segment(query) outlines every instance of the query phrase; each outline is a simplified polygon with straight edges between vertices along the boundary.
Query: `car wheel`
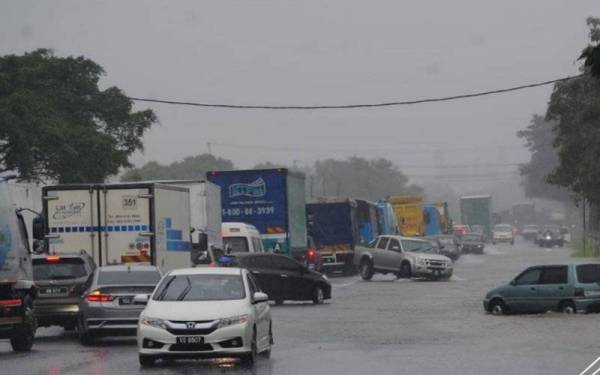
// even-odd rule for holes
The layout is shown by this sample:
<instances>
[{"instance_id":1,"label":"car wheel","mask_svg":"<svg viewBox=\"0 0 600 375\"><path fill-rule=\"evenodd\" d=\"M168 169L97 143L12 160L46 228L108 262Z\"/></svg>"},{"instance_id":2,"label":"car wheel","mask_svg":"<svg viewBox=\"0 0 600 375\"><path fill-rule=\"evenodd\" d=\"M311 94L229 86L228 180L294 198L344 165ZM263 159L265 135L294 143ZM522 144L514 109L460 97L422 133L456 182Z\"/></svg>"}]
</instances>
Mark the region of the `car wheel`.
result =
<instances>
[{"instance_id":1,"label":"car wheel","mask_svg":"<svg viewBox=\"0 0 600 375\"><path fill-rule=\"evenodd\" d=\"M360 267L360 272L362 279L366 281L370 281L372 279L374 272L372 262L366 259L361 262Z\"/></svg>"},{"instance_id":2,"label":"car wheel","mask_svg":"<svg viewBox=\"0 0 600 375\"><path fill-rule=\"evenodd\" d=\"M139 354L138 359L139 359L139 363L141 367L151 367L155 365L156 359L154 356L148 355Z\"/></svg>"},{"instance_id":3,"label":"car wheel","mask_svg":"<svg viewBox=\"0 0 600 375\"><path fill-rule=\"evenodd\" d=\"M403 278L411 278L411 268L409 263L404 263L401 265L401 269L400 274L401 274Z\"/></svg>"},{"instance_id":4,"label":"car wheel","mask_svg":"<svg viewBox=\"0 0 600 375\"><path fill-rule=\"evenodd\" d=\"M244 367L248 368L253 367L256 359L257 350L256 337L256 329L254 329L253 332L252 340L251 345L251 351L240 358L241 365Z\"/></svg>"},{"instance_id":5,"label":"car wheel","mask_svg":"<svg viewBox=\"0 0 600 375\"><path fill-rule=\"evenodd\" d=\"M314 287L313 292L313 303L316 304L323 304L324 300L324 295L322 287L319 285L318 285Z\"/></svg>"},{"instance_id":6,"label":"car wheel","mask_svg":"<svg viewBox=\"0 0 600 375\"><path fill-rule=\"evenodd\" d=\"M274 342L272 330L272 325L270 325L269 328L269 345L268 349L267 349L261 353L262 356L266 358L270 358L271 354L272 344L273 346Z\"/></svg>"},{"instance_id":7,"label":"car wheel","mask_svg":"<svg viewBox=\"0 0 600 375\"><path fill-rule=\"evenodd\" d=\"M576 312L576 308L573 302L569 301L565 301L561 303L559 307L559 311L565 314L575 314Z\"/></svg>"},{"instance_id":8,"label":"car wheel","mask_svg":"<svg viewBox=\"0 0 600 375\"><path fill-rule=\"evenodd\" d=\"M490 302L490 306L489 311L492 315L506 315L507 313L507 308L504 302L500 300L496 299Z\"/></svg>"}]
</instances>

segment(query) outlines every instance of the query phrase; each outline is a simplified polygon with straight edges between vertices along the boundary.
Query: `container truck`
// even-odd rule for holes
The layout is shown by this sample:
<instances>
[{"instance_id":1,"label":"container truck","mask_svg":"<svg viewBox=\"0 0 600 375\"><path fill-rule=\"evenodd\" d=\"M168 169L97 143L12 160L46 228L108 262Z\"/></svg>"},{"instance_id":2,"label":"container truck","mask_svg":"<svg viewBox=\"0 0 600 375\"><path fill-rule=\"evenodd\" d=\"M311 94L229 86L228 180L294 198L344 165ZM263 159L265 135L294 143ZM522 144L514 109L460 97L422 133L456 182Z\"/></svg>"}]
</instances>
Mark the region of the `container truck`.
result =
<instances>
[{"instance_id":1,"label":"container truck","mask_svg":"<svg viewBox=\"0 0 600 375\"><path fill-rule=\"evenodd\" d=\"M465 196L460 198L461 223L470 226L477 225L484 226L485 234L488 238L491 238L491 196L489 195L480 195L476 196Z\"/></svg>"},{"instance_id":2,"label":"container truck","mask_svg":"<svg viewBox=\"0 0 600 375\"><path fill-rule=\"evenodd\" d=\"M440 214L438 210L435 206L427 204L423 206L424 224L424 234L428 236L443 234L443 228L442 219Z\"/></svg>"},{"instance_id":3,"label":"container truck","mask_svg":"<svg viewBox=\"0 0 600 375\"><path fill-rule=\"evenodd\" d=\"M424 222L422 196L414 195L393 195L386 198L392 205L396 214L400 229L401 236L420 236L424 234Z\"/></svg>"},{"instance_id":4,"label":"container truck","mask_svg":"<svg viewBox=\"0 0 600 375\"><path fill-rule=\"evenodd\" d=\"M368 244L375 240L380 233L378 219L378 209L376 204L367 200L357 199L356 202L357 219L359 232L359 237L358 242L362 244Z\"/></svg>"},{"instance_id":5,"label":"container truck","mask_svg":"<svg viewBox=\"0 0 600 375\"><path fill-rule=\"evenodd\" d=\"M379 229L380 234L396 235L400 233L399 231L398 222L395 213L391 204L385 200L377 200Z\"/></svg>"},{"instance_id":6,"label":"container truck","mask_svg":"<svg viewBox=\"0 0 600 375\"><path fill-rule=\"evenodd\" d=\"M437 202L433 203L429 203L424 206L431 206L435 207L438 211L440 220L441 230L443 234L453 234L453 222L449 212L448 203L446 202Z\"/></svg>"},{"instance_id":7,"label":"container truck","mask_svg":"<svg viewBox=\"0 0 600 375\"><path fill-rule=\"evenodd\" d=\"M220 171L211 171L207 173L207 179L221 188L221 209L223 222L238 222L250 224L256 227L261 234L265 251L278 253L294 257L303 256L307 250L306 216L305 205L305 178L303 174L292 172L284 168L277 169Z\"/></svg>"},{"instance_id":8,"label":"container truck","mask_svg":"<svg viewBox=\"0 0 600 375\"><path fill-rule=\"evenodd\" d=\"M45 227L46 251L51 254L70 254L84 251L92 256L97 265L137 263L155 265L165 272L176 268L189 267L191 262L190 194L188 188L156 183L137 183L133 184L90 184L45 186L42 190Z\"/></svg>"},{"instance_id":9,"label":"container truck","mask_svg":"<svg viewBox=\"0 0 600 375\"><path fill-rule=\"evenodd\" d=\"M354 273L354 267L352 263L354 255L354 249L360 242L360 230L357 210L358 205L355 200L346 198L321 198L306 205L308 232L322 260L322 267L325 272L341 271L346 274Z\"/></svg>"}]
</instances>

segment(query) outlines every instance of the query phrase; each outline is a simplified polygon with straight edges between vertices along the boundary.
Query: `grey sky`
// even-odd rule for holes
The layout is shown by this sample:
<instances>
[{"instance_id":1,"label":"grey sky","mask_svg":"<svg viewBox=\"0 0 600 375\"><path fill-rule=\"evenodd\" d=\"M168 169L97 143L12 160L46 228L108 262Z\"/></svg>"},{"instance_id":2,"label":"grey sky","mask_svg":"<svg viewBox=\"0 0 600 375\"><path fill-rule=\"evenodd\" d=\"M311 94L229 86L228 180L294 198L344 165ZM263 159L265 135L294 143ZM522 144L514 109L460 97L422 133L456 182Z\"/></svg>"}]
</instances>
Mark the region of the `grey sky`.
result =
<instances>
[{"instance_id":1,"label":"grey sky","mask_svg":"<svg viewBox=\"0 0 600 375\"><path fill-rule=\"evenodd\" d=\"M54 48L58 55L85 55L102 65L108 71L102 85L117 85L133 96L242 104L337 104L411 99L491 89L567 76L577 72L575 58L587 41L586 16L600 16L599 1L507 1L354 1L350 0L308 1L0 1L0 53L22 53L39 47ZM551 88L547 87L489 97L448 103L365 110L297 112L234 111L143 104L155 110L161 122L145 136L146 151L134 157L136 165L149 160L168 162L207 151L206 142L213 142L213 154L233 159L237 167L249 167L262 160L309 163L320 157L384 156L407 168L406 174L418 176L432 174L433 151L439 149L446 164L523 162L529 156L514 133L525 126L533 113L543 113ZM269 145L268 149L252 148L256 145ZM493 169L502 173L512 168Z\"/></svg>"}]
</instances>

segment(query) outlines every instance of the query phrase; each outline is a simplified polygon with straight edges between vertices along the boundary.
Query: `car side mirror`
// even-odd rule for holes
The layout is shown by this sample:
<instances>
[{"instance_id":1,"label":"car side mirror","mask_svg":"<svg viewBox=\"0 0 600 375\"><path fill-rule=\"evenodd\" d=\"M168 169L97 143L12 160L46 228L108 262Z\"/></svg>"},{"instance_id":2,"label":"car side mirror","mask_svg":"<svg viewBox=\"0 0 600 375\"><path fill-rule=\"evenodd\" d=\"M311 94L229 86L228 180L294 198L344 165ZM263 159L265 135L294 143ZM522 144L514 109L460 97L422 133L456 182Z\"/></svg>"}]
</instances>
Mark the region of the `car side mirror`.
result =
<instances>
[{"instance_id":1,"label":"car side mirror","mask_svg":"<svg viewBox=\"0 0 600 375\"><path fill-rule=\"evenodd\" d=\"M134 305L147 305L149 299L148 295L144 294L139 294L134 296Z\"/></svg>"},{"instance_id":2,"label":"car side mirror","mask_svg":"<svg viewBox=\"0 0 600 375\"><path fill-rule=\"evenodd\" d=\"M33 239L40 241L44 240L45 234L45 222L44 220L41 216L37 216L33 219L32 224L32 231Z\"/></svg>"},{"instance_id":3,"label":"car side mirror","mask_svg":"<svg viewBox=\"0 0 600 375\"><path fill-rule=\"evenodd\" d=\"M255 304L264 302L268 302L268 295L262 292L255 292L253 296L253 303Z\"/></svg>"}]
</instances>

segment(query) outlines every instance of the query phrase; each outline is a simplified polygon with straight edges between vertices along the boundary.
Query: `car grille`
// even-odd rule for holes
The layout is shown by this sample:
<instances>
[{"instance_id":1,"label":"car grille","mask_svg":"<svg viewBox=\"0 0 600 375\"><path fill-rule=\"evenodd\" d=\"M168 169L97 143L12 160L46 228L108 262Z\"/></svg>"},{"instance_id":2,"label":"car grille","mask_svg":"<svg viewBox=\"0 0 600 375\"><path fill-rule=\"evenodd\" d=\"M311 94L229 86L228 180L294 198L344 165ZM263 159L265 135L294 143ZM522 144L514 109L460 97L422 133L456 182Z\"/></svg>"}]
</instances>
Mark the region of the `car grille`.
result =
<instances>
[{"instance_id":1,"label":"car grille","mask_svg":"<svg viewBox=\"0 0 600 375\"><path fill-rule=\"evenodd\" d=\"M442 269L446 267L446 262L442 261L434 260L427 260L426 262L429 267L436 268L442 268Z\"/></svg>"},{"instance_id":2,"label":"car grille","mask_svg":"<svg viewBox=\"0 0 600 375\"><path fill-rule=\"evenodd\" d=\"M169 351L175 351L173 352L182 351L212 351L213 349L212 345L208 344L172 344L169 349Z\"/></svg>"},{"instance_id":3,"label":"car grille","mask_svg":"<svg viewBox=\"0 0 600 375\"><path fill-rule=\"evenodd\" d=\"M169 321L167 325L167 331L175 335L206 335L211 333L216 330L218 325L218 321ZM196 328L187 328L187 323L194 323Z\"/></svg>"}]
</instances>

